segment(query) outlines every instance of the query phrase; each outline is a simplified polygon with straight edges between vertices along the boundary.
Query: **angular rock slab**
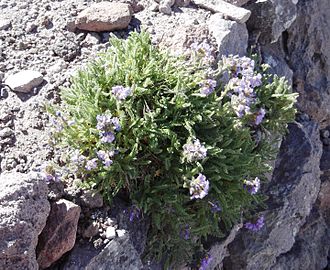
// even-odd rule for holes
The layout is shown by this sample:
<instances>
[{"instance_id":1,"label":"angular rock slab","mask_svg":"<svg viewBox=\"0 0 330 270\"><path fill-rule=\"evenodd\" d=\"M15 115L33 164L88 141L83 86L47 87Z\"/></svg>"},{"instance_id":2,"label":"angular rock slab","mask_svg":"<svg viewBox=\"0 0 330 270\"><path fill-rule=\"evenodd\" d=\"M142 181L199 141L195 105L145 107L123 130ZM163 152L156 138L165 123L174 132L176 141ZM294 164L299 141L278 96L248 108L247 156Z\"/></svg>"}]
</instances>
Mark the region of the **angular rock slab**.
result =
<instances>
[{"instance_id":1,"label":"angular rock slab","mask_svg":"<svg viewBox=\"0 0 330 270\"><path fill-rule=\"evenodd\" d=\"M93 4L81 12L77 17L75 21L76 27L82 30L92 31L96 32L109 31L119 30L127 28L131 20L133 11L129 4L120 3L102 2Z\"/></svg>"},{"instance_id":2,"label":"angular rock slab","mask_svg":"<svg viewBox=\"0 0 330 270\"><path fill-rule=\"evenodd\" d=\"M194 3L199 6L211 11L211 12L218 13L222 14L223 16L242 24L246 22L249 18L252 12L248 10L231 4L222 0L193 0Z\"/></svg>"},{"instance_id":3,"label":"angular rock slab","mask_svg":"<svg viewBox=\"0 0 330 270\"><path fill-rule=\"evenodd\" d=\"M90 263L86 266L85 270L138 270L143 269L143 265L137 252L130 241L128 234L125 234L123 237L117 238L113 240L105 247L101 253L92 259Z\"/></svg>"},{"instance_id":4,"label":"angular rock slab","mask_svg":"<svg viewBox=\"0 0 330 270\"><path fill-rule=\"evenodd\" d=\"M32 88L38 87L43 81L43 75L39 72L31 70L24 70L9 76L8 77L5 81L5 85L6 83L13 91L17 92L28 93L34 89Z\"/></svg>"},{"instance_id":5,"label":"angular rock slab","mask_svg":"<svg viewBox=\"0 0 330 270\"><path fill-rule=\"evenodd\" d=\"M288 29L295 20L297 16L297 9L296 5L298 0L265 0L261 1L253 1L248 4L244 7L252 12L251 16L247 24L249 31L256 31L260 32L260 37L259 42L262 44L272 43L277 41L284 31Z\"/></svg>"},{"instance_id":6,"label":"angular rock slab","mask_svg":"<svg viewBox=\"0 0 330 270\"><path fill-rule=\"evenodd\" d=\"M208 22L209 31L215 39L218 47L218 54L219 56L232 54L235 55L237 54L241 56L245 55L247 50L248 42L248 32L245 24L240 24L236 22L222 19L218 14L213 14L210 18Z\"/></svg>"},{"instance_id":7,"label":"angular rock slab","mask_svg":"<svg viewBox=\"0 0 330 270\"><path fill-rule=\"evenodd\" d=\"M270 269L276 262L277 257L289 251L293 246L296 240L296 236L308 217L315 202L320 188L320 170L319 166L322 153L322 146L319 137L319 130L318 125L311 121L289 125L289 133L283 141L274 172L272 181L268 189L267 193L270 198L267 202L268 208L264 213L265 219L265 225L260 232L254 233L242 229L236 238L229 246L229 251L230 255L224 262L225 268L229 270L234 269Z\"/></svg>"},{"instance_id":8,"label":"angular rock slab","mask_svg":"<svg viewBox=\"0 0 330 270\"><path fill-rule=\"evenodd\" d=\"M223 0L233 5L240 7L244 5L250 1L252 0Z\"/></svg>"},{"instance_id":9,"label":"angular rock slab","mask_svg":"<svg viewBox=\"0 0 330 270\"><path fill-rule=\"evenodd\" d=\"M4 269L8 270L15 269L30 269L28 270L38 269L35 253L35 249L38 241L38 237L45 225L50 209L49 203L47 199L47 184L30 173L29 175L15 172L10 173L2 173L0 176L0 269Z\"/></svg>"},{"instance_id":10,"label":"angular rock slab","mask_svg":"<svg viewBox=\"0 0 330 270\"><path fill-rule=\"evenodd\" d=\"M81 210L79 206L71 202L64 199L60 199L60 200L51 204L51 209L50 214L47 220L47 223L39 238L39 241L37 249L37 260L40 267L42 269L49 267L53 263L59 259L63 254L72 249L75 243L78 222Z\"/></svg>"}]
</instances>

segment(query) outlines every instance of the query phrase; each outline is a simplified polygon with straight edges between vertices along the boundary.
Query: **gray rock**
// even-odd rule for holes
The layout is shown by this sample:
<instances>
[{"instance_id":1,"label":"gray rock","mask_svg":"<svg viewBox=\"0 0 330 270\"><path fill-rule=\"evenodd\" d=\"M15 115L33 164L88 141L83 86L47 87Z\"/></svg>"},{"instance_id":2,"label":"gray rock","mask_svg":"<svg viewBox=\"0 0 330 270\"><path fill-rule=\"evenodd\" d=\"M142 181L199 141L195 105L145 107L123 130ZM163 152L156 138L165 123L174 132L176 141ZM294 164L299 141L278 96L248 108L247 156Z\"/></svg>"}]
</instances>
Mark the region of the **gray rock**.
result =
<instances>
[{"instance_id":1,"label":"gray rock","mask_svg":"<svg viewBox=\"0 0 330 270\"><path fill-rule=\"evenodd\" d=\"M174 5L175 1L176 0L162 0L160 1L159 2L159 12L160 12L167 15L171 15L172 9L170 8Z\"/></svg>"},{"instance_id":2,"label":"gray rock","mask_svg":"<svg viewBox=\"0 0 330 270\"><path fill-rule=\"evenodd\" d=\"M300 229L305 222L310 213L320 188L320 173L319 164L322 150L319 135L318 125L311 121L300 124L290 124L289 133L283 141L274 172L272 181L267 192L269 196L268 205L268 209L263 213L265 217L265 225L261 231L257 233L252 233L243 229L229 246L230 257L225 258L225 269L270 269L275 263L278 256L287 252L293 247L297 235Z\"/></svg>"},{"instance_id":3,"label":"gray rock","mask_svg":"<svg viewBox=\"0 0 330 270\"><path fill-rule=\"evenodd\" d=\"M10 19L0 18L0 31L3 30L7 30L11 25L11 21Z\"/></svg>"},{"instance_id":4,"label":"gray rock","mask_svg":"<svg viewBox=\"0 0 330 270\"><path fill-rule=\"evenodd\" d=\"M44 181L37 179L35 175L12 172L10 173L2 173L0 176L0 269L32 269L38 269L35 253L35 249L38 241L38 237L46 223L46 221L50 208L47 198L47 185Z\"/></svg>"},{"instance_id":5,"label":"gray rock","mask_svg":"<svg viewBox=\"0 0 330 270\"><path fill-rule=\"evenodd\" d=\"M137 252L130 241L129 236L127 235L113 240L105 247L101 253L92 259L90 263L86 266L85 270L136 270L143 269L143 265Z\"/></svg>"},{"instance_id":6,"label":"gray rock","mask_svg":"<svg viewBox=\"0 0 330 270\"><path fill-rule=\"evenodd\" d=\"M223 0L225 1L236 6L240 7L246 4L250 1L252 0Z\"/></svg>"},{"instance_id":7,"label":"gray rock","mask_svg":"<svg viewBox=\"0 0 330 270\"><path fill-rule=\"evenodd\" d=\"M106 31L110 31L119 30L127 28L132 16L132 9L129 4L119 3L104 2L100 2L91 5L91 6L79 13L75 21L76 27L82 30L93 31L97 32Z\"/></svg>"},{"instance_id":8,"label":"gray rock","mask_svg":"<svg viewBox=\"0 0 330 270\"><path fill-rule=\"evenodd\" d=\"M108 239L112 239L116 237L116 229L114 227L110 226L108 227L107 228L105 234L106 238Z\"/></svg>"},{"instance_id":9,"label":"gray rock","mask_svg":"<svg viewBox=\"0 0 330 270\"><path fill-rule=\"evenodd\" d=\"M226 2L222 0L193 0L194 3L199 6L216 13L220 13L225 17L238 22L239 23L245 23L249 18L251 14L251 11L247 10L248 9L241 8Z\"/></svg>"},{"instance_id":10,"label":"gray rock","mask_svg":"<svg viewBox=\"0 0 330 270\"><path fill-rule=\"evenodd\" d=\"M255 32L260 32L260 37L259 41L263 44L272 43L277 41L284 31L288 29L295 20L297 15L297 9L296 5L298 1L284 0L265 0L261 1L253 1L248 3L245 8L250 10L252 13L250 18L247 23L248 31Z\"/></svg>"},{"instance_id":11,"label":"gray rock","mask_svg":"<svg viewBox=\"0 0 330 270\"><path fill-rule=\"evenodd\" d=\"M40 268L43 269L49 267L52 263L56 262L60 257L68 251L72 249L75 243L77 228L80 212L80 207L71 202L64 199L60 199L60 200L51 204L51 211L49 216L47 220L47 223L39 238L39 241L37 249L37 260Z\"/></svg>"},{"instance_id":12,"label":"gray rock","mask_svg":"<svg viewBox=\"0 0 330 270\"><path fill-rule=\"evenodd\" d=\"M210 17L208 24L209 31L215 39L217 44L218 54L219 56L232 54L236 55L237 54L241 56L245 55L247 50L248 42L248 33L245 24L240 24L236 22L232 21L225 20L220 17L216 14L215 14Z\"/></svg>"},{"instance_id":13,"label":"gray rock","mask_svg":"<svg viewBox=\"0 0 330 270\"><path fill-rule=\"evenodd\" d=\"M4 127L6 128L2 128L0 131L0 138L5 138L10 137L14 135L14 131L10 128L8 127Z\"/></svg>"},{"instance_id":14,"label":"gray rock","mask_svg":"<svg viewBox=\"0 0 330 270\"><path fill-rule=\"evenodd\" d=\"M41 73L36 71L30 70L24 70L9 76L8 77L5 81L5 82L13 91L17 92L28 93L34 89L32 88L38 87L43 81L43 77Z\"/></svg>"},{"instance_id":15,"label":"gray rock","mask_svg":"<svg viewBox=\"0 0 330 270\"><path fill-rule=\"evenodd\" d=\"M299 99L298 108L302 111L308 114L316 121L320 123L322 128L330 124L330 55L330 6L328 0L311 0L309 1L299 1L297 5L298 9L298 15L296 20L288 30L285 36L285 47L287 51L289 65L294 73L294 78L293 82L295 91L299 93Z\"/></svg>"}]
</instances>

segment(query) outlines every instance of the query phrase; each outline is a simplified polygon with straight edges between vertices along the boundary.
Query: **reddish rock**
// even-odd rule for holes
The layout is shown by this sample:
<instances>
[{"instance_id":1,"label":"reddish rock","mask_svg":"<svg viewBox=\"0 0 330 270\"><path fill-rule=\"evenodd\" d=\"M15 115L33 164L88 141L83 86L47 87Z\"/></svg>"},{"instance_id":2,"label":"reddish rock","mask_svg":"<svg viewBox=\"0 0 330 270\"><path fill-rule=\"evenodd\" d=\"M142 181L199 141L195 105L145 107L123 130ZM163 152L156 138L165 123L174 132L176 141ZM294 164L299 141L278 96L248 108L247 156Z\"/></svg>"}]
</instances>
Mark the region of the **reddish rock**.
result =
<instances>
[{"instance_id":1,"label":"reddish rock","mask_svg":"<svg viewBox=\"0 0 330 270\"><path fill-rule=\"evenodd\" d=\"M77 28L83 30L99 32L104 31L110 31L119 30L127 28L131 20L133 11L129 4L122 3L100 2L92 5L81 12L77 17L75 23Z\"/></svg>"},{"instance_id":2,"label":"reddish rock","mask_svg":"<svg viewBox=\"0 0 330 270\"><path fill-rule=\"evenodd\" d=\"M81 211L79 206L67 200L62 199L58 201L51 204L51 211L44 229L39 237L39 242L37 248L37 260L40 268L43 269L49 267L53 263L59 259L63 254L72 249L75 243L76 237L77 226L79 218L80 212Z\"/></svg>"}]
</instances>

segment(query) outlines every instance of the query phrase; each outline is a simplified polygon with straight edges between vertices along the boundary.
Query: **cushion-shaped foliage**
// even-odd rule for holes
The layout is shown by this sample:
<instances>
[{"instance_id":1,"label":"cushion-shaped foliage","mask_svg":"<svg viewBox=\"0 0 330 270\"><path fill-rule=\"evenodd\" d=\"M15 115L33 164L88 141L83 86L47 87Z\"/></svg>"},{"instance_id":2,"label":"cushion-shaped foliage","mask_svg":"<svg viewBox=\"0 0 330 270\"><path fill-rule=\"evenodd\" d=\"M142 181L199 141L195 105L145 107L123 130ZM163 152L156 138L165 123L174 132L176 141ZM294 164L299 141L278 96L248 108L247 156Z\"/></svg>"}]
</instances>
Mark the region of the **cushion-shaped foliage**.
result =
<instances>
[{"instance_id":1,"label":"cushion-shaped foliage","mask_svg":"<svg viewBox=\"0 0 330 270\"><path fill-rule=\"evenodd\" d=\"M192 253L201 247L202 239L210 235L221 237L236 222L255 208L262 199L259 194L260 179L264 180L264 174L269 171L268 161L274 157L274 140L286 131L287 123L294 120L296 94L290 94L290 89L283 78L267 74L265 66L256 66L254 60L246 57L241 58L233 56L224 57L217 68L211 68L208 61L212 58L205 44L195 46L188 57L173 56L151 44L150 38L147 33L132 33L126 41L111 37L109 49L74 77L70 87L62 90L62 112L54 115L58 130L54 135L57 141L71 148L70 168L92 188L97 189L110 200L119 191L125 191L133 204L152 220L146 254L158 259L165 258L174 263L189 259Z\"/></svg>"}]
</instances>

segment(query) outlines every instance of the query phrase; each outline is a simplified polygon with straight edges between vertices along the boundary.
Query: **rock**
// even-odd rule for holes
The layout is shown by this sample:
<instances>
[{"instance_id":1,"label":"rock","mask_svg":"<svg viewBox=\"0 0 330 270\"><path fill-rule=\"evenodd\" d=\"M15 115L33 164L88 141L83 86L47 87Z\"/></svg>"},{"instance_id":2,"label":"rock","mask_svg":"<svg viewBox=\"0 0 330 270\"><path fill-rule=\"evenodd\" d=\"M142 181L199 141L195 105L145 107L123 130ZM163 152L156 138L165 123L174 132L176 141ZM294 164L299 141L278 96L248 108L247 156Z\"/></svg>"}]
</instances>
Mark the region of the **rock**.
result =
<instances>
[{"instance_id":1,"label":"rock","mask_svg":"<svg viewBox=\"0 0 330 270\"><path fill-rule=\"evenodd\" d=\"M101 39L101 37L96 33L88 33L85 38L83 42L82 41L82 46L87 46L85 47L96 45L100 43Z\"/></svg>"},{"instance_id":2,"label":"rock","mask_svg":"<svg viewBox=\"0 0 330 270\"><path fill-rule=\"evenodd\" d=\"M62 265L61 269L66 270L80 270L85 269L86 265L91 261L91 259L98 255L101 251L101 250L95 248L91 242L87 241L80 241L78 242L77 242L72 250L68 256L67 260Z\"/></svg>"},{"instance_id":3,"label":"rock","mask_svg":"<svg viewBox=\"0 0 330 270\"><path fill-rule=\"evenodd\" d=\"M84 190L83 193L80 198L81 200L82 205L92 209L93 208L99 208L103 206L103 199L100 193L96 192L92 190Z\"/></svg>"},{"instance_id":4,"label":"rock","mask_svg":"<svg viewBox=\"0 0 330 270\"><path fill-rule=\"evenodd\" d=\"M234 5L240 7L246 4L250 1L252 0L224 0L224 1Z\"/></svg>"},{"instance_id":5,"label":"rock","mask_svg":"<svg viewBox=\"0 0 330 270\"><path fill-rule=\"evenodd\" d=\"M245 24L240 24L236 22L232 21L225 20L220 17L216 14L215 14L210 17L208 24L209 31L216 40L218 53L219 56L232 54L236 55L237 54L241 56L245 55L247 50L248 42L248 33Z\"/></svg>"},{"instance_id":6,"label":"rock","mask_svg":"<svg viewBox=\"0 0 330 270\"><path fill-rule=\"evenodd\" d=\"M0 138L5 138L10 137L14 135L14 131L10 128L8 127L4 127L6 128L2 128L0 131Z\"/></svg>"},{"instance_id":7,"label":"rock","mask_svg":"<svg viewBox=\"0 0 330 270\"><path fill-rule=\"evenodd\" d=\"M330 84L329 82L330 74L330 6L328 0L313 0L309 1L299 1L297 5L297 16L296 20L284 35L285 39L284 48L287 50L288 62L294 73L293 85L295 90L299 93L298 103L297 105L300 111L304 112L311 116L315 121L319 122L322 129L330 124Z\"/></svg>"},{"instance_id":8,"label":"rock","mask_svg":"<svg viewBox=\"0 0 330 270\"><path fill-rule=\"evenodd\" d=\"M248 10L231 4L226 2L222 0L194 0L195 4L202 7L215 13L221 13L224 17L228 17L230 19L238 22L239 23L245 23L249 18L252 12Z\"/></svg>"},{"instance_id":9,"label":"rock","mask_svg":"<svg viewBox=\"0 0 330 270\"><path fill-rule=\"evenodd\" d=\"M108 228L107 226L106 233L106 238L108 239L112 239L116 237L116 231L114 227L110 226Z\"/></svg>"},{"instance_id":10,"label":"rock","mask_svg":"<svg viewBox=\"0 0 330 270\"><path fill-rule=\"evenodd\" d=\"M32 174L23 174L14 172L0 174L0 269L38 269L35 253L35 249L38 241L38 237L45 225L50 208L47 198L47 184Z\"/></svg>"},{"instance_id":11,"label":"rock","mask_svg":"<svg viewBox=\"0 0 330 270\"><path fill-rule=\"evenodd\" d=\"M11 25L11 20L9 19L0 18L0 31L3 30L7 30Z\"/></svg>"},{"instance_id":12,"label":"rock","mask_svg":"<svg viewBox=\"0 0 330 270\"><path fill-rule=\"evenodd\" d=\"M288 29L295 20L297 15L297 9L296 5L298 1L278 0L265 0L261 1L251 1L244 7L252 12L251 18L247 21L247 26L250 32L260 32L260 37L259 42L262 44L272 43L277 41L284 31Z\"/></svg>"},{"instance_id":13,"label":"rock","mask_svg":"<svg viewBox=\"0 0 330 270\"><path fill-rule=\"evenodd\" d=\"M68 64L63 60L61 59L57 61L56 61L54 65L51 66L48 70L48 72L52 74L57 73L59 73L63 71L67 68Z\"/></svg>"},{"instance_id":14,"label":"rock","mask_svg":"<svg viewBox=\"0 0 330 270\"><path fill-rule=\"evenodd\" d=\"M89 238L93 237L97 235L99 231L99 225L95 222L94 222L88 226L83 232L83 234L82 234L84 238Z\"/></svg>"},{"instance_id":15,"label":"rock","mask_svg":"<svg viewBox=\"0 0 330 270\"><path fill-rule=\"evenodd\" d=\"M307 121L300 124L290 124L289 129L289 133L283 141L274 172L272 181L267 189L267 193L269 197L267 210L263 213L265 217L265 225L262 230L257 233L252 233L245 230L241 230L237 237L229 246L229 250L230 256L225 259L224 264L225 269L270 269L275 263L278 256L287 252L294 246L296 236L308 217L319 192L320 186L320 171L319 164L321 156L322 147L320 142L318 125L311 121Z\"/></svg>"},{"instance_id":16,"label":"rock","mask_svg":"<svg viewBox=\"0 0 330 270\"><path fill-rule=\"evenodd\" d=\"M77 226L80 213L80 207L71 202L64 199L60 199L60 200L51 204L51 211L49 216L47 220L47 223L39 238L39 242L37 248L37 260L40 268L43 269L49 267L53 263L59 259L64 254L68 251L72 249L74 245L76 237Z\"/></svg>"},{"instance_id":17,"label":"rock","mask_svg":"<svg viewBox=\"0 0 330 270\"><path fill-rule=\"evenodd\" d=\"M132 15L132 9L129 4L119 3L104 2L100 2L92 5L86 9L81 12L77 17L75 23L77 28L83 30L99 32L104 31L110 31L119 30L127 28L131 19Z\"/></svg>"},{"instance_id":18,"label":"rock","mask_svg":"<svg viewBox=\"0 0 330 270\"><path fill-rule=\"evenodd\" d=\"M116 233L118 237L122 237L128 232L125 230L120 229L115 231L117 232Z\"/></svg>"},{"instance_id":19,"label":"rock","mask_svg":"<svg viewBox=\"0 0 330 270\"><path fill-rule=\"evenodd\" d=\"M5 82L13 91L17 92L28 93L33 90L33 88L37 87L43 82L43 78L42 74L36 71L30 70L24 70L9 76L8 77L5 81Z\"/></svg>"},{"instance_id":20,"label":"rock","mask_svg":"<svg viewBox=\"0 0 330 270\"><path fill-rule=\"evenodd\" d=\"M175 0L161 0L159 3L159 12L163 13L164 14L171 15L172 10L171 9L172 5L173 6L175 2Z\"/></svg>"},{"instance_id":21,"label":"rock","mask_svg":"<svg viewBox=\"0 0 330 270\"><path fill-rule=\"evenodd\" d=\"M130 270L134 270L143 269L143 265L137 252L134 248L130 241L129 236L127 235L113 240L103 249L101 253L94 257L86 267L85 270L96 270L94 269L103 270L117 270L121 269Z\"/></svg>"},{"instance_id":22,"label":"rock","mask_svg":"<svg viewBox=\"0 0 330 270\"><path fill-rule=\"evenodd\" d=\"M175 6L180 7L185 7L189 6L189 5L191 1L192 0L175 0Z\"/></svg>"},{"instance_id":23,"label":"rock","mask_svg":"<svg viewBox=\"0 0 330 270\"><path fill-rule=\"evenodd\" d=\"M276 74L281 77L285 77L288 81L289 85L292 86L293 80L293 72L285 60L285 56L281 49L279 48L277 43L273 44L269 44L265 46L263 46L261 50L262 54L263 62L269 65L270 67L269 71L273 74Z\"/></svg>"}]
</instances>

